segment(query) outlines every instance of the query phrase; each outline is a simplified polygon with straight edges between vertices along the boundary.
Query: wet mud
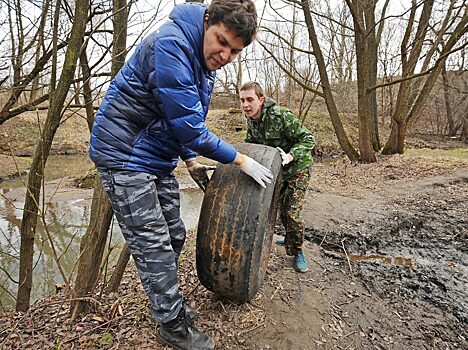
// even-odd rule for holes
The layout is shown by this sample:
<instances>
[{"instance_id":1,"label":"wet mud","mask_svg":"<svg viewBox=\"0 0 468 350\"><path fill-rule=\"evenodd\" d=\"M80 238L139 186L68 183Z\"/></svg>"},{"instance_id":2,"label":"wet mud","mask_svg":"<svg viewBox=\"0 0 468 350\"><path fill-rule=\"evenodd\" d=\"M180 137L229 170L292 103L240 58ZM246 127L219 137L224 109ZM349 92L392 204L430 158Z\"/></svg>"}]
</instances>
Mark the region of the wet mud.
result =
<instances>
[{"instance_id":1,"label":"wet mud","mask_svg":"<svg viewBox=\"0 0 468 350\"><path fill-rule=\"evenodd\" d=\"M468 212L468 177L462 176L455 179L425 185L402 196L392 196L379 204L369 202L372 211L378 208L378 215L325 227L309 227L306 231L306 239L322 248L322 254L337 262L344 268L348 268L363 286L372 294L383 300L382 307L390 307L397 316L404 321L401 327L397 327L401 339L421 338L427 345L434 339L438 339L451 348L468 348ZM389 324L384 322L376 322L373 327L387 328L388 333Z\"/></svg>"}]
</instances>

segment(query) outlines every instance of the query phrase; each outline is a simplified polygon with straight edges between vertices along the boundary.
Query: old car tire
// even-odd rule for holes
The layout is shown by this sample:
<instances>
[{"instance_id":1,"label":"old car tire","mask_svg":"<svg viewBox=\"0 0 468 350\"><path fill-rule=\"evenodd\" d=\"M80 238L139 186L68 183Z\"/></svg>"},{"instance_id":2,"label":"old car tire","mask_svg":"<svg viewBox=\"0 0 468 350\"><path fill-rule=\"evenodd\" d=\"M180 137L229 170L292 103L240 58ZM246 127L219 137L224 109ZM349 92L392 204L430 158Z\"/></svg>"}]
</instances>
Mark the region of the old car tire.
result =
<instances>
[{"instance_id":1,"label":"old car tire","mask_svg":"<svg viewBox=\"0 0 468 350\"><path fill-rule=\"evenodd\" d=\"M250 177L234 166L218 164L209 183L203 200L198 227L196 251L196 262L198 276L201 282L206 288L219 295L236 301L248 301L252 299L260 288L262 284L268 264L278 204L281 179L281 157L278 151L274 148L262 145L244 143L237 146L238 151L254 159L271 170L273 174L273 181L264 189Z\"/></svg>"}]
</instances>

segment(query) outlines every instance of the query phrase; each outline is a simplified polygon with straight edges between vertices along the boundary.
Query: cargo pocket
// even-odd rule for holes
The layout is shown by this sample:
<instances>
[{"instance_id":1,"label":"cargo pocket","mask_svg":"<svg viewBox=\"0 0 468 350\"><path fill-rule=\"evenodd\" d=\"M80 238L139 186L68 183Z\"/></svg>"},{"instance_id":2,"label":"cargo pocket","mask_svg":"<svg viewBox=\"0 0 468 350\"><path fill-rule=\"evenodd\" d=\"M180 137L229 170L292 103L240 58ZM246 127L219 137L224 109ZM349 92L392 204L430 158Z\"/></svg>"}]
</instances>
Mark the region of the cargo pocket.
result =
<instances>
[{"instance_id":1,"label":"cargo pocket","mask_svg":"<svg viewBox=\"0 0 468 350\"><path fill-rule=\"evenodd\" d=\"M113 187L112 178L108 171L105 169L100 169L98 168L97 172L102 185L103 185L103 188L108 195L110 196L114 189Z\"/></svg>"},{"instance_id":2,"label":"cargo pocket","mask_svg":"<svg viewBox=\"0 0 468 350\"><path fill-rule=\"evenodd\" d=\"M140 227L157 220L162 217L162 211L159 204L155 182L156 176L144 173L140 173L128 171L121 171L113 174L113 182L115 198L114 206L118 207L119 213L127 226L134 227Z\"/></svg>"}]
</instances>

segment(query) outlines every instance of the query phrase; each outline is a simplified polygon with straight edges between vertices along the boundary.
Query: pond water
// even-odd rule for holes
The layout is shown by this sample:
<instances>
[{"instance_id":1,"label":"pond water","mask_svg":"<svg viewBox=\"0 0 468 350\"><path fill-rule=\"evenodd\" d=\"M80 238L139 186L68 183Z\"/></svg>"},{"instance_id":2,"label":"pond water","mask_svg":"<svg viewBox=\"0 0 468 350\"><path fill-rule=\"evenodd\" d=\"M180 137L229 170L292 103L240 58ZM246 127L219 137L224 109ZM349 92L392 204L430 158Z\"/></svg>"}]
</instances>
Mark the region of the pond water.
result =
<instances>
[{"instance_id":1,"label":"pond water","mask_svg":"<svg viewBox=\"0 0 468 350\"><path fill-rule=\"evenodd\" d=\"M92 163L85 156L54 156L48 159L45 174L47 184L43 209L45 225L41 221L37 228L35 244L32 302L55 292L56 284L63 283L53 256L50 240L52 241L58 254L60 263L66 274L67 278L73 281L75 277L77 258L79 254L80 239L85 233L90 214L92 190L86 189L76 189L65 186L64 176L75 176L84 174L92 168ZM25 193L23 181L19 178L0 182L0 311L14 306L17 287L19 266L20 230ZM196 228L203 195L201 191L192 187L181 186L181 215L188 230ZM107 247L113 250L109 261L109 266L114 266L124 242L118 224L114 221L110 234Z\"/></svg>"}]
</instances>

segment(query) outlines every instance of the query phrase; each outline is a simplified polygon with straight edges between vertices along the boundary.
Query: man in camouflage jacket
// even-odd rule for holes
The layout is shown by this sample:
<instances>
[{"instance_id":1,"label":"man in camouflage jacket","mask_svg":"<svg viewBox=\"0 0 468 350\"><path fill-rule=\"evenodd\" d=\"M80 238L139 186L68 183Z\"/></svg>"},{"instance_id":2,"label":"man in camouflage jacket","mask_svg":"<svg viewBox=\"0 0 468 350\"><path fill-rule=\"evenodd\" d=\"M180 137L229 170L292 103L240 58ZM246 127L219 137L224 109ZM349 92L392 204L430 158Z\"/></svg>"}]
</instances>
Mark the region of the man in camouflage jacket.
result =
<instances>
[{"instance_id":1,"label":"man in camouflage jacket","mask_svg":"<svg viewBox=\"0 0 468 350\"><path fill-rule=\"evenodd\" d=\"M286 236L284 242L287 254L295 257L295 269L299 272L306 272L308 268L308 263L302 250L304 231L304 224L301 215L304 198L310 177L310 168L313 161L311 151L315 144L314 136L304 127L300 121L289 109L277 105L275 101L265 97L261 86L255 82L248 82L241 87L240 96L241 105L247 119L248 128L245 142L267 145L278 149L282 157L283 169L283 176L280 199L280 216L286 232Z\"/></svg>"}]
</instances>

